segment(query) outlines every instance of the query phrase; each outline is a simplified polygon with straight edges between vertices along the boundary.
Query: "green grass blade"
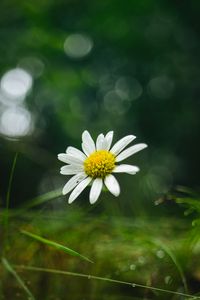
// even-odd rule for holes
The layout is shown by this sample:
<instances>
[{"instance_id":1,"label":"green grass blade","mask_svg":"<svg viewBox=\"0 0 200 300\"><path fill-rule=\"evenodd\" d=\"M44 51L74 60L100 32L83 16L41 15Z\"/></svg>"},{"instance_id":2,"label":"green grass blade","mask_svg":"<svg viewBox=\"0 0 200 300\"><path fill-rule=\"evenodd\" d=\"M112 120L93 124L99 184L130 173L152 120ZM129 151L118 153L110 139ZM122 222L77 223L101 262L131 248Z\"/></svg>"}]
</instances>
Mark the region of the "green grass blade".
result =
<instances>
[{"instance_id":1,"label":"green grass blade","mask_svg":"<svg viewBox=\"0 0 200 300\"><path fill-rule=\"evenodd\" d=\"M34 207L45 203L62 195L62 189L58 189L51 191L44 194L38 196L30 200L23 204L24 205L20 207L16 210L6 214L11 217L15 217L22 214L23 213L27 210ZM6 211L3 211L2 214L2 215L5 219Z\"/></svg>"},{"instance_id":2,"label":"green grass blade","mask_svg":"<svg viewBox=\"0 0 200 300\"><path fill-rule=\"evenodd\" d=\"M192 196L193 197L197 197L199 196L197 192L194 190L188 187L182 186L178 186L180 185L176 186L176 190L179 192L187 194Z\"/></svg>"},{"instance_id":3,"label":"green grass blade","mask_svg":"<svg viewBox=\"0 0 200 300\"><path fill-rule=\"evenodd\" d=\"M184 274L183 270L176 257L169 247L164 244L160 241L158 240L154 240L154 243L162 249L163 249L163 250L171 259L176 267L178 272L179 272L184 288L186 293L188 293L188 288L186 278Z\"/></svg>"},{"instance_id":4,"label":"green grass blade","mask_svg":"<svg viewBox=\"0 0 200 300\"><path fill-rule=\"evenodd\" d=\"M9 179L8 188L6 196L6 212L4 220L5 227L9 226L8 225L8 212L10 204L10 197L12 184L14 172L17 160L18 153L16 153L14 158L13 161L12 165Z\"/></svg>"},{"instance_id":5,"label":"green grass blade","mask_svg":"<svg viewBox=\"0 0 200 300\"><path fill-rule=\"evenodd\" d=\"M21 210L25 210L36 206L39 205L40 205L48 201L58 197L62 195L61 191L63 190L59 189L56 189L58 190L54 190L38 196L39 197L36 197L32 199L25 203L21 209Z\"/></svg>"},{"instance_id":6,"label":"green grass blade","mask_svg":"<svg viewBox=\"0 0 200 300\"><path fill-rule=\"evenodd\" d=\"M169 293L167 294L182 296L186 298L195 299L200 299L200 296L189 295L189 294L163 289L151 286L144 285L136 283L123 281L118 280L105 277L96 276L87 274L71 272L61 270L45 268L31 266L15 265L15 268L17 268L31 271L42 272L51 273L56 274L73 276L78 277L82 277L88 279L92 279L111 283L118 284L127 285L133 287L144 288L156 292Z\"/></svg>"},{"instance_id":7,"label":"green grass blade","mask_svg":"<svg viewBox=\"0 0 200 300\"><path fill-rule=\"evenodd\" d=\"M78 257L89 262L93 263L93 261L92 261L86 257L71 249L67 247L53 241L46 239L42 237L26 231L22 230L21 233L25 234L25 235L30 237L40 242L53 247L57 249L58 250L64 251L64 252L69 254L70 255Z\"/></svg>"},{"instance_id":8,"label":"green grass blade","mask_svg":"<svg viewBox=\"0 0 200 300\"><path fill-rule=\"evenodd\" d=\"M200 212L200 199L196 199L190 198L186 197L188 198L177 198L175 199L176 203L180 204L184 204L184 205L188 206L188 208L198 212Z\"/></svg>"},{"instance_id":9,"label":"green grass blade","mask_svg":"<svg viewBox=\"0 0 200 300\"><path fill-rule=\"evenodd\" d=\"M7 260L6 258L2 258L2 263L6 270L13 275L19 284L26 293L28 295L28 299L31 300L35 300L35 298L28 288L24 282L21 278L13 268Z\"/></svg>"},{"instance_id":10,"label":"green grass blade","mask_svg":"<svg viewBox=\"0 0 200 300\"><path fill-rule=\"evenodd\" d=\"M27 208L31 208L36 206L39 205L40 205L48 201L58 197L62 195L61 191L63 190L60 189L56 189L58 190L54 190L41 195L32 199L26 203L23 207L27 209Z\"/></svg>"}]
</instances>

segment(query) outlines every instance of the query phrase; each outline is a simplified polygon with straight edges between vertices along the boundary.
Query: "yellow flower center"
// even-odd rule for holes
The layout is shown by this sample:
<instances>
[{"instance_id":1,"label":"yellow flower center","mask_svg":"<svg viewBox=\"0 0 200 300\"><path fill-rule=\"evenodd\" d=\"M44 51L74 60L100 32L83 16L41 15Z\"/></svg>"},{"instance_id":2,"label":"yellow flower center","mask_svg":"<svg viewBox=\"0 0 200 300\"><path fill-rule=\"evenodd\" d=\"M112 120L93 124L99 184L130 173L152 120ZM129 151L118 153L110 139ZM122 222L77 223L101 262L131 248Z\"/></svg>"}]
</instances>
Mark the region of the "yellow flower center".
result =
<instances>
[{"instance_id":1,"label":"yellow flower center","mask_svg":"<svg viewBox=\"0 0 200 300\"><path fill-rule=\"evenodd\" d=\"M86 159L84 162L84 167L85 173L89 176L93 178L104 178L113 171L113 170L115 166L115 156L110 152L106 150L98 150L100 151L96 151L93 153L88 157Z\"/></svg>"}]
</instances>

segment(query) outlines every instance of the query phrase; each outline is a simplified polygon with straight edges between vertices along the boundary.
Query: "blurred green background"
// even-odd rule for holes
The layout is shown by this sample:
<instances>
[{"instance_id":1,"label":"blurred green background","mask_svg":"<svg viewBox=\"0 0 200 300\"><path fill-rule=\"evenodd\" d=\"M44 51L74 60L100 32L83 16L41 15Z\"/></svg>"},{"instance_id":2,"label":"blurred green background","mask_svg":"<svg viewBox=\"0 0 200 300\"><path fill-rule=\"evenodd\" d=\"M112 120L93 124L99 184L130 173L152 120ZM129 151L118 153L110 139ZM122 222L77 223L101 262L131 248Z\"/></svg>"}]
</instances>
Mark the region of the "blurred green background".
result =
<instances>
[{"instance_id":1,"label":"blurred green background","mask_svg":"<svg viewBox=\"0 0 200 300\"><path fill-rule=\"evenodd\" d=\"M138 138L135 142L146 142L150 147L130 160L141 167L141 173L134 177L126 175L121 177L122 192L119 199L111 199L113 205L129 210L129 202L134 203L135 210L151 209L154 201L158 196L170 190L177 184L195 187L199 184L200 147L199 136L200 111L199 88L200 70L199 13L200 1L153 1L147 0L122 2L118 1L86 1L82 0L62 1L39 0L33 1L19 1L2 0L0 4L0 64L1 86L0 94L1 170L1 195L5 196L10 169L15 151L19 152L19 156L13 188L15 198L11 205L17 206L33 196L62 186L66 180L59 172L60 164L57 160L57 154L64 151L68 145L80 146L80 138L83 130L88 129L94 138L101 132L115 130L115 141L127 134L135 134ZM81 205L88 205L86 193L75 202Z\"/></svg>"},{"instance_id":2,"label":"blurred green background","mask_svg":"<svg viewBox=\"0 0 200 300\"><path fill-rule=\"evenodd\" d=\"M114 142L130 133L137 136L136 143L145 142L149 147L127 160L142 169L135 177L125 174L117 176L121 186L121 193L118 199L108 193L102 193L96 205L90 206L87 188L71 206L67 204L67 196L53 197L37 210L11 211L8 233L8 242L0 249L13 264L33 265L101 275L187 293L187 283L191 293L199 292L200 265L199 227L188 233L189 223L184 218L182 209L172 201L164 201L160 206L154 206L180 185L199 190L200 144L199 134L200 122L200 38L200 1L157 0L124 1L114 0L57 0L38 0L32 1L0 0L0 151L1 155L0 208L3 216L11 167L16 152L19 152L11 191L10 206L14 208L25 207L29 200L39 195L62 188L68 178L59 174L62 163L57 160L57 154L63 152L70 145L80 148L82 131L88 129L95 140L98 134L114 130ZM95 282L89 283L77 278L66 279L52 275L38 275L24 270L22 276L38 299L66 299L65 295L70 291L74 299L104 299L133 299L133 293L140 299L184 299L177 296L170 298L168 294L157 294L140 289L133 292L132 288L109 286ZM21 234L21 228L43 236L73 248L96 262L92 266L33 241ZM0 299L27 299L26 295L6 269L4 262L0 267L4 279L0 285ZM193 204L200 211L198 196ZM185 200L191 205L193 193Z\"/></svg>"}]
</instances>

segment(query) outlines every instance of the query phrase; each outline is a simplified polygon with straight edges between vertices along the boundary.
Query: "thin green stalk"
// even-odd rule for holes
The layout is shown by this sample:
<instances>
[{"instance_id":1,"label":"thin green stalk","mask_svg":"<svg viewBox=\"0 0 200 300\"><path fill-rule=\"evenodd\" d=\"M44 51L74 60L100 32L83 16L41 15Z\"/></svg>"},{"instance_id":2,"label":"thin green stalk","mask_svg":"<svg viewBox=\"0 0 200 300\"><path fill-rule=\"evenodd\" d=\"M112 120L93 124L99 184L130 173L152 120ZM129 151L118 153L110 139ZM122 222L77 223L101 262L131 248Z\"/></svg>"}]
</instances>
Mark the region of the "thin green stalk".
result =
<instances>
[{"instance_id":1,"label":"thin green stalk","mask_svg":"<svg viewBox=\"0 0 200 300\"><path fill-rule=\"evenodd\" d=\"M28 296L28 299L31 300L35 300L35 298L26 285L19 275L17 273L10 264L6 258L2 258L2 263L6 270L14 276L16 280Z\"/></svg>"},{"instance_id":2,"label":"thin green stalk","mask_svg":"<svg viewBox=\"0 0 200 300\"><path fill-rule=\"evenodd\" d=\"M4 222L5 238L5 246L7 243L8 234L9 218L9 214L10 198L11 190L13 179L15 169L18 155L18 153L16 153L14 158L13 161L11 170L9 180L7 192L6 197L6 208L4 218ZM5 247L4 248L5 250Z\"/></svg>"},{"instance_id":3,"label":"thin green stalk","mask_svg":"<svg viewBox=\"0 0 200 300\"><path fill-rule=\"evenodd\" d=\"M11 189L13 178L15 168L18 155L18 153L16 153L13 161L10 175L8 187L6 198L6 208L9 209L10 199L10 195Z\"/></svg>"},{"instance_id":4,"label":"thin green stalk","mask_svg":"<svg viewBox=\"0 0 200 300\"><path fill-rule=\"evenodd\" d=\"M173 295L177 295L193 299L200 299L200 296L189 295L189 294L178 292L173 291L145 285L135 283L131 282L122 281L109 278L96 276L92 275L79 273L71 272L60 270L55 269L43 268L31 266L18 265L14 265L15 268L25 270L42 272L51 273L55 274L66 275L91 279L107 282L112 283L127 285L132 287L136 287L148 289L154 291L171 294Z\"/></svg>"}]
</instances>

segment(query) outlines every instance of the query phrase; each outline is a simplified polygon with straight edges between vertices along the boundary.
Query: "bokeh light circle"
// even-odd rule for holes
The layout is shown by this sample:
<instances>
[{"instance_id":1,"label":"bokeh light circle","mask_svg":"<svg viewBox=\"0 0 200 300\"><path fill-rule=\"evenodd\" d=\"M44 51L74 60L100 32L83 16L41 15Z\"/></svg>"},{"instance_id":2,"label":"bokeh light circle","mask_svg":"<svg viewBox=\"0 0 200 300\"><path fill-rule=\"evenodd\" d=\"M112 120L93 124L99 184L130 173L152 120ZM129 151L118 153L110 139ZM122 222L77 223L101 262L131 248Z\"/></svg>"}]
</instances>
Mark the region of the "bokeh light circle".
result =
<instances>
[{"instance_id":1,"label":"bokeh light circle","mask_svg":"<svg viewBox=\"0 0 200 300\"><path fill-rule=\"evenodd\" d=\"M8 71L2 76L1 82L0 84L1 90L8 98L15 99L21 99L23 100L32 87L32 76L26 71L20 68L16 68Z\"/></svg>"},{"instance_id":2,"label":"bokeh light circle","mask_svg":"<svg viewBox=\"0 0 200 300\"><path fill-rule=\"evenodd\" d=\"M84 34L70 34L66 39L64 43L64 50L65 52L70 58L79 59L83 57L84 57L90 53L93 47L93 43L92 39L88 36Z\"/></svg>"},{"instance_id":3,"label":"bokeh light circle","mask_svg":"<svg viewBox=\"0 0 200 300\"><path fill-rule=\"evenodd\" d=\"M8 137L14 138L19 137L25 136L31 133L33 129L33 126L32 117L29 111L26 109L22 107L16 106L17 107L12 107L4 110L1 115L0 118L0 133Z\"/></svg>"}]
</instances>

